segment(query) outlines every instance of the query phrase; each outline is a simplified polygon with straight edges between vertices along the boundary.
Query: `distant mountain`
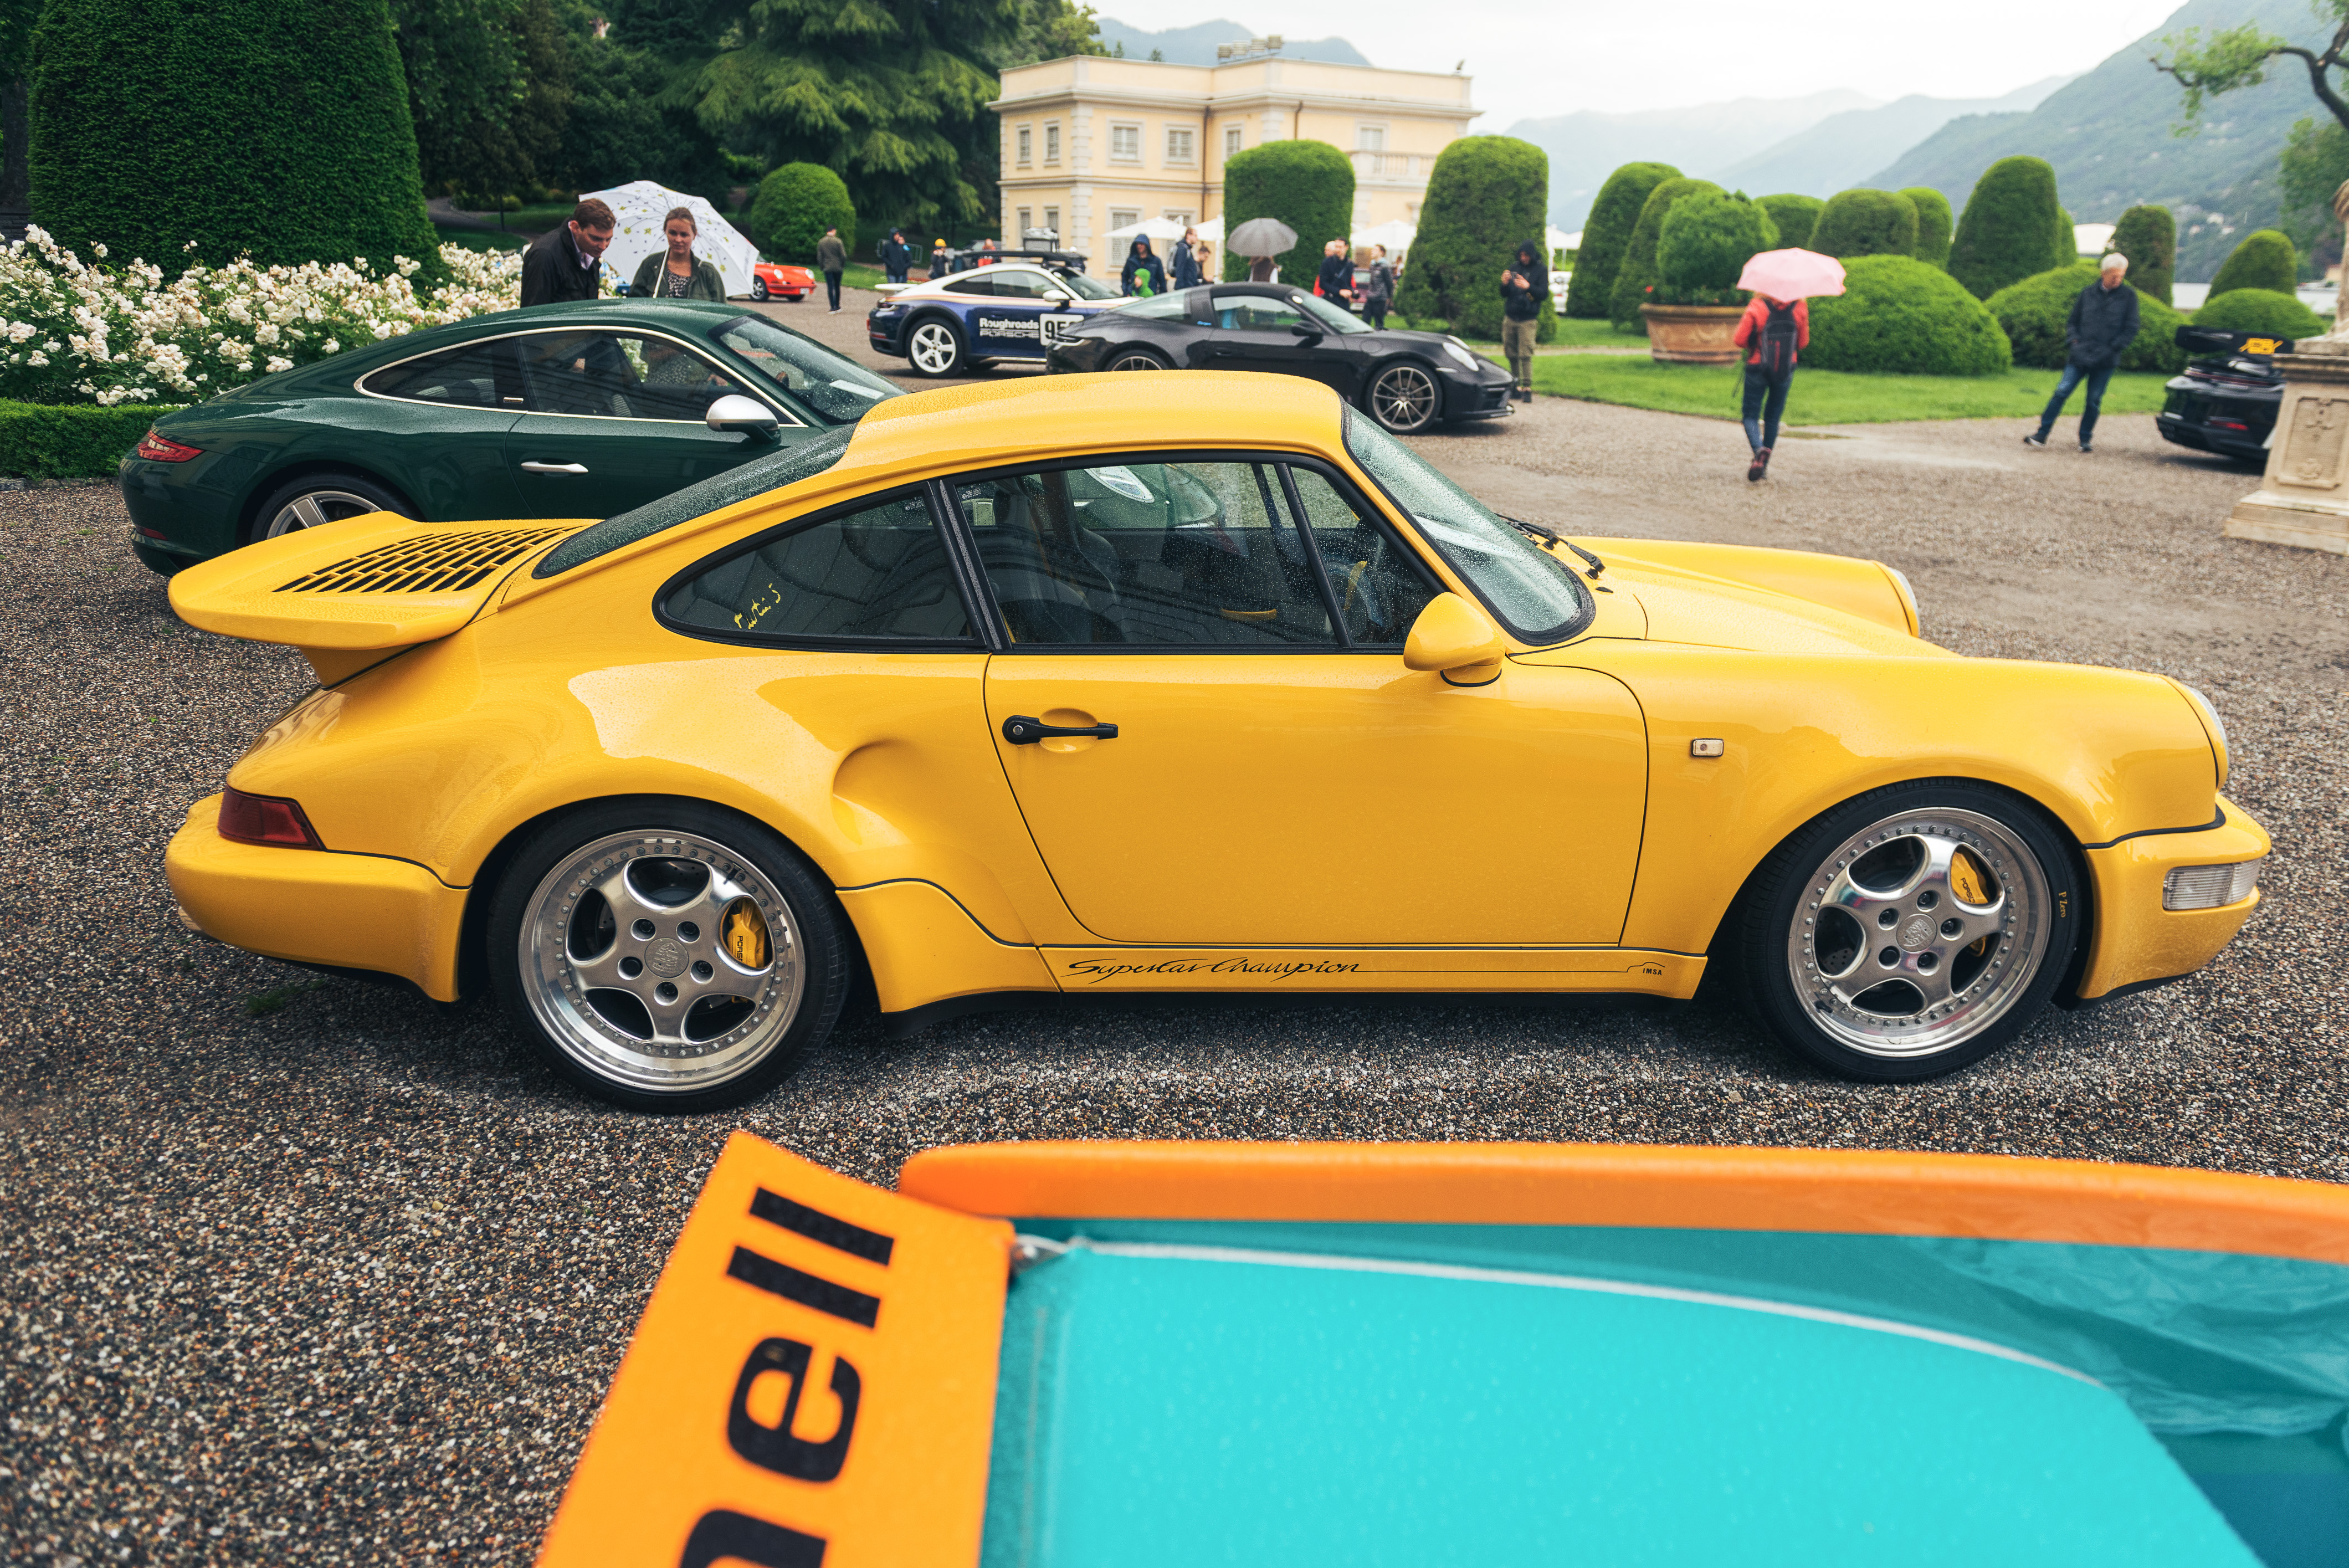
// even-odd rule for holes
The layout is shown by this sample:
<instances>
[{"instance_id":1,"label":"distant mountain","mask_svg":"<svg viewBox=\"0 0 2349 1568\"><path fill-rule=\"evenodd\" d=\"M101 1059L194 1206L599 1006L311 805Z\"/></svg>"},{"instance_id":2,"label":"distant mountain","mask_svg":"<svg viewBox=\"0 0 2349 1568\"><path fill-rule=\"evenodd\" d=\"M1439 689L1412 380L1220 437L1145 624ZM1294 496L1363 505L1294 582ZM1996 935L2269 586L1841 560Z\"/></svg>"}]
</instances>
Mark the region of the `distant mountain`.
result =
<instances>
[{"instance_id":1,"label":"distant mountain","mask_svg":"<svg viewBox=\"0 0 2349 1568\"><path fill-rule=\"evenodd\" d=\"M1825 198L1865 182L1865 177L1880 165L1886 149L1913 147L1959 116L2029 111L2074 78L2051 77L1998 99L1951 99L1911 95L1878 107L1839 112L1707 178L1755 195L1792 192Z\"/></svg>"},{"instance_id":2,"label":"distant mountain","mask_svg":"<svg viewBox=\"0 0 2349 1568\"><path fill-rule=\"evenodd\" d=\"M1592 200L1609 174L1623 162L1658 160L1707 179L1814 126L1833 114L1875 109L1882 101L1853 90L1836 88L1794 99L1744 99L1671 109L1611 114L1585 111L1519 121L1506 133L1543 146L1550 160L1551 222L1569 232L1582 227Z\"/></svg>"},{"instance_id":3,"label":"distant mountain","mask_svg":"<svg viewBox=\"0 0 2349 1568\"><path fill-rule=\"evenodd\" d=\"M1096 28L1103 44L1113 50L1122 43L1127 57L1147 59L1154 47L1167 64L1216 65L1217 44L1244 44L1258 35L1234 22L1218 20L1156 32L1146 31L1107 16L1099 16ZM1340 37L1314 40L1285 40L1279 57L1286 58L1356 65L1371 64L1352 45Z\"/></svg>"},{"instance_id":4,"label":"distant mountain","mask_svg":"<svg viewBox=\"0 0 2349 1568\"><path fill-rule=\"evenodd\" d=\"M2046 158L2056 169L2061 198L2077 222L2113 221L2128 206L2145 202L2169 206L2180 221L2178 281L2207 281L2245 229L2276 222L2279 211L2277 157L2295 119L2322 112L2296 63L2273 70L2267 84L2208 100L2198 136L2175 137L2181 95L2176 82L2147 63L2162 36L2193 26L2210 30L2248 23L2322 47L2322 34L2304 0L2190 0L2156 29L2051 95L2029 112L1967 116L1953 119L1864 182L1886 189L1921 184L1940 190L1960 211L1983 169L1997 158L2022 153Z\"/></svg>"}]
</instances>

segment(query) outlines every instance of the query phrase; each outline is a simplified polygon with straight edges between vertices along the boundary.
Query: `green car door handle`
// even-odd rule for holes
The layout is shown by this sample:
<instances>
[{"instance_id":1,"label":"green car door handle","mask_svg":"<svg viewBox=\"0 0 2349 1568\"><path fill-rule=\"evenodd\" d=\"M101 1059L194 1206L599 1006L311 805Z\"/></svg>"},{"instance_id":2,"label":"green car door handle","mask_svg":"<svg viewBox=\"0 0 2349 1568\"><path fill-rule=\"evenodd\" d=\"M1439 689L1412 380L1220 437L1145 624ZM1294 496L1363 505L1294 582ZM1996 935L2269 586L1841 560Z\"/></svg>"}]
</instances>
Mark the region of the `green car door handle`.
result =
<instances>
[{"instance_id":1,"label":"green car door handle","mask_svg":"<svg viewBox=\"0 0 2349 1568\"><path fill-rule=\"evenodd\" d=\"M554 463L533 461L527 461L520 464L522 471L537 473L585 474L589 472L585 465L576 462Z\"/></svg>"}]
</instances>

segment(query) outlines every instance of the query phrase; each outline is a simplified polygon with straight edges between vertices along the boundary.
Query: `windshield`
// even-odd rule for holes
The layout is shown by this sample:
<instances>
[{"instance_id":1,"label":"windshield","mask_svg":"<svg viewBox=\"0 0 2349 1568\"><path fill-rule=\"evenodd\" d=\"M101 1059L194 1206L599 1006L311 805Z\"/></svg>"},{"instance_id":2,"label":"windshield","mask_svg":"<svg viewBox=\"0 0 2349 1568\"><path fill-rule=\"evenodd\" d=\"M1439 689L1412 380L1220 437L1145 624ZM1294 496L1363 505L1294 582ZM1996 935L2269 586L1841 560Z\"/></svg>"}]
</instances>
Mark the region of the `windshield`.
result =
<instances>
[{"instance_id":1,"label":"windshield","mask_svg":"<svg viewBox=\"0 0 2349 1568\"><path fill-rule=\"evenodd\" d=\"M834 351L761 317L744 317L719 328L713 336L717 341L780 384L823 419L836 424L854 423L876 400L901 395L901 389Z\"/></svg>"},{"instance_id":2,"label":"windshield","mask_svg":"<svg viewBox=\"0 0 2349 1568\"><path fill-rule=\"evenodd\" d=\"M1525 643L1540 644L1561 640L1577 629L1591 605L1573 572L1420 458L1390 433L1349 410L1344 423L1348 450L1508 629Z\"/></svg>"},{"instance_id":3,"label":"windshield","mask_svg":"<svg viewBox=\"0 0 2349 1568\"><path fill-rule=\"evenodd\" d=\"M1319 296L1299 292L1292 296L1294 301L1326 328L1340 334L1362 333L1371 330L1367 324L1346 310Z\"/></svg>"},{"instance_id":4,"label":"windshield","mask_svg":"<svg viewBox=\"0 0 2349 1568\"><path fill-rule=\"evenodd\" d=\"M1056 274L1059 282L1078 298L1087 300L1103 300L1122 297L1119 286L1097 280L1082 273L1069 271Z\"/></svg>"}]
</instances>

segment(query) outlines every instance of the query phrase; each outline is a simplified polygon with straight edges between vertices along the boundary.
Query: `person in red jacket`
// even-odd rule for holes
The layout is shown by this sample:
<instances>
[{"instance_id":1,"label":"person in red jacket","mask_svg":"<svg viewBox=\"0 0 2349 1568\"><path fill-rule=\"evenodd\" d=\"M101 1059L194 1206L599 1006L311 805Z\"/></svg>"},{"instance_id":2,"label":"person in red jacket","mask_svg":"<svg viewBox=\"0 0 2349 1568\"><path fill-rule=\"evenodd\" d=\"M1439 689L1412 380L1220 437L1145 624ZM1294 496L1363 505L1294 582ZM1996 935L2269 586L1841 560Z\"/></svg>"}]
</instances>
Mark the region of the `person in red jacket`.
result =
<instances>
[{"instance_id":1,"label":"person in red jacket","mask_svg":"<svg viewBox=\"0 0 2349 1568\"><path fill-rule=\"evenodd\" d=\"M1778 433L1798 352L1808 344L1808 317L1806 300L1784 301L1756 293L1734 329L1734 342L1746 350L1742 420L1753 452L1747 475L1750 483L1764 477Z\"/></svg>"}]
</instances>

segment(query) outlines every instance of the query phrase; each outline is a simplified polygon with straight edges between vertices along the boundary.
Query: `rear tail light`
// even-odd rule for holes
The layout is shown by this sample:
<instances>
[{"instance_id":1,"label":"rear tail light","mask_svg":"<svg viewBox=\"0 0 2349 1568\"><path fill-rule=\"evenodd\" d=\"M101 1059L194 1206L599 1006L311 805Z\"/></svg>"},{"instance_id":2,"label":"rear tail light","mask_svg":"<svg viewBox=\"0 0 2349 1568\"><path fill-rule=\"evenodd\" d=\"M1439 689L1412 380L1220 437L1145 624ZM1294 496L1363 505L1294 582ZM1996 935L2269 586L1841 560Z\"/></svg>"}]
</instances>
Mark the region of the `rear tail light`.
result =
<instances>
[{"instance_id":1,"label":"rear tail light","mask_svg":"<svg viewBox=\"0 0 2349 1568\"><path fill-rule=\"evenodd\" d=\"M202 450L160 437L151 427L135 447L135 455L145 460L170 462L183 462L202 454Z\"/></svg>"},{"instance_id":2,"label":"rear tail light","mask_svg":"<svg viewBox=\"0 0 2349 1568\"><path fill-rule=\"evenodd\" d=\"M2168 871L2165 878L2163 902L2166 910L2182 910L2212 909L2238 903L2250 897L2258 883L2264 863L2263 858L2236 864L2176 867Z\"/></svg>"},{"instance_id":3,"label":"rear tail light","mask_svg":"<svg viewBox=\"0 0 2349 1568\"><path fill-rule=\"evenodd\" d=\"M291 799L252 795L230 787L222 796L218 826L221 836L233 841L260 846L321 849L325 848L297 802Z\"/></svg>"}]
</instances>

